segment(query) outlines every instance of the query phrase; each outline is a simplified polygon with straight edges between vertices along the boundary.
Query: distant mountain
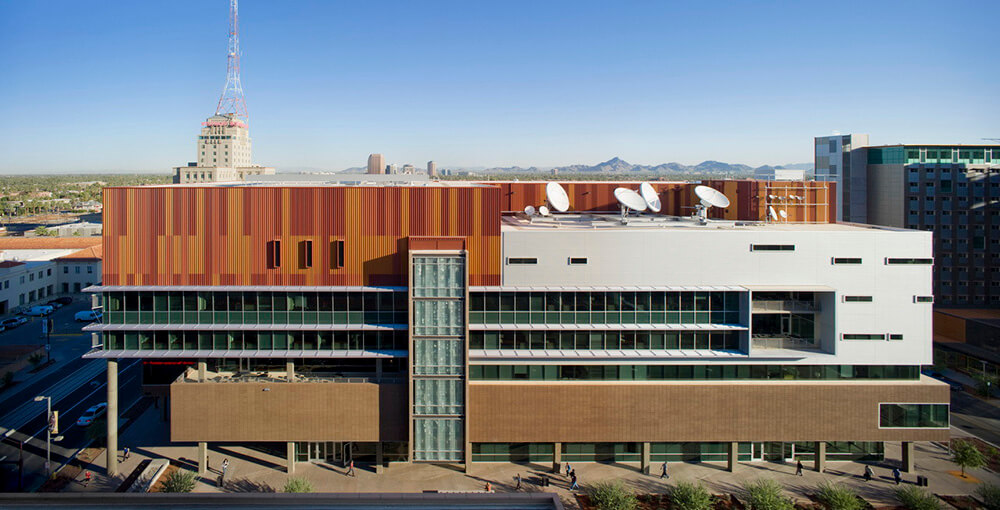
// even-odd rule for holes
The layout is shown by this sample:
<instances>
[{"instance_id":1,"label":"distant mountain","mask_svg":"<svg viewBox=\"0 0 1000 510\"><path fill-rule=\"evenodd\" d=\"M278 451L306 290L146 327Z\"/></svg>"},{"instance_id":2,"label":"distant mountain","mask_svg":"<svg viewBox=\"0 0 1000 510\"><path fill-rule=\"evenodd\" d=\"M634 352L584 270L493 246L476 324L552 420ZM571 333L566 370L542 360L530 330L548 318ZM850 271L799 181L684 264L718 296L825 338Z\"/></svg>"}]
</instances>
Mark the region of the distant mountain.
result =
<instances>
[{"instance_id":1,"label":"distant mountain","mask_svg":"<svg viewBox=\"0 0 1000 510\"><path fill-rule=\"evenodd\" d=\"M811 171L815 168L813 163L793 163L791 164L787 164L779 165L775 168L786 169L791 169Z\"/></svg>"},{"instance_id":2,"label":"distant mountain","mask_svg":"<svg viewBox=\"0 0 1000 510\"><path fill-rule=\"evenodd\" d=\"M673 162L654 165L643 165L631 164L617 156L606 161L592 165L579 164L543 169L532 167L525 168L517 166L511 167L498 167L481 170L475 173L528 173L555 170L560 174L567 173L593 173L610 174L645 173L668 174L715 174L737 176L744 175L748 176L753 174L754 168L744 164L733 164L710 160L691 166Z\"/></svg>"}]
</instances>

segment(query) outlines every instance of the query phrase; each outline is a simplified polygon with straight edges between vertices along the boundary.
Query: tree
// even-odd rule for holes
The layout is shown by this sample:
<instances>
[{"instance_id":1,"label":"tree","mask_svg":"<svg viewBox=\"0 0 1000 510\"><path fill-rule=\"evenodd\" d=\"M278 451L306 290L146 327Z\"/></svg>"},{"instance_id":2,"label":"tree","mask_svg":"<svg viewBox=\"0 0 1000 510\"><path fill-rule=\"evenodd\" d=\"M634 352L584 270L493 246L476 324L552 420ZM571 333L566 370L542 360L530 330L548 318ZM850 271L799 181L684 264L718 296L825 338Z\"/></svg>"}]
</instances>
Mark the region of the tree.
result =
<instances>
[{"instance_id":1,"label":"tree","mask_svg":"<svg viewBox=\"0 0 1000 510\"><path fill-rule=\"evenodd\" d=\"M165 479L160 492L173 493L189 493L193 491L196 485L196 479L194 473L183 469L179 469L170 473Z\"/></svg>"},{"instance_id":2,"label":"tree","mask_svg":"<svg viewBox=\"0 0 1000 510\"><path fill-rule=\"evenodd\" d=\"M307 479L298 477L292 477L287 480L282 492L289 493L309 493L313 492L313 486Z\"/></svg>"},{"instance_id":3,"label":"tree","mask_svg":"<svg viewBox=\"0 0 1000 510\"><path fill-rule=\"evenodd\" d=\"M598 482L588 487L588 491L591 501L598 510L632 510L636 509L638 505L638 501L634 493L619 480Z\"/></svg>"},{"instance_id":4,"label":"tree","mask_svg":"<svg viewBox=\"0 0 1000 510\"><path fill-rule=\"evenodd\" d=\"M973 377L977 383L976 388L977 392L981 397L989 398L993 390L997 386L997 382L996 378L979 374Z\"/></svg>"},{"instance_id":5,"label":"tree","mask_svg":"<svg viewBox=\"0 0 1000 510\"><path fill-rule=\"evenodd\" d=\"M13 385L14 381L14 377L15 377L13 372L6 372L2 379L2 388L6 388Z\"/></svg>"},{"instance_id":6,"label":"tree","mask_svg":"<svg viewBox=\"0 0 1000 510\"><path fill-rule=\"evenodd\" d=\"M746 492L747 506L749 510L793 510L794 506L790 499L784 496L782 487L775 481L768 479L759 479L759 480L745 484L744 488Z\"/></svg>"},{"instance_id":7,"label":"tree","mask_svg":"<svg viewBox=\"0 0 1000 510\"><path fill-rule=\"evenodd\" d=\"M908 510L940 510L941 506L938 499L935 496L916 486L911 485L907 485L894 490L894 494L897 500L904 507Z\"/></svg>"},{"instance_id":8,"label":"tree","mask_svg":"<svg viewBox=\"0 0 1000 510\"><path fill-rule=\"evenodd\" d=\"M670 492L669 496L672 508L676 510L711 510L713 507L713 498L706 488L699 483L679 482Z\"/></svg>"},{"instance_id":9,"label":"tree","mask_svg":"<svg viewBox=\"0 0 1000 510\"><path fill-rule=\"evenodd\" d=\"M862 504L854 490L846 486L827 481L817 487L817 491L816 496L819 501L830 510L861 510Z\"/></svg>"},{"instance_id":10,"label":"tree","mask_svg":"<svg viewBox=\"0 0 1000 510\"><path fill-rule=\"evenodd\" d=\"M973 469L982 467L986 465L987 459L971 441L965 440L957 439L952 441L951 446L951 450L952 456L951 461L961 468L961 476L966 478L966 469Z\"/></svg>"}]
</instances>

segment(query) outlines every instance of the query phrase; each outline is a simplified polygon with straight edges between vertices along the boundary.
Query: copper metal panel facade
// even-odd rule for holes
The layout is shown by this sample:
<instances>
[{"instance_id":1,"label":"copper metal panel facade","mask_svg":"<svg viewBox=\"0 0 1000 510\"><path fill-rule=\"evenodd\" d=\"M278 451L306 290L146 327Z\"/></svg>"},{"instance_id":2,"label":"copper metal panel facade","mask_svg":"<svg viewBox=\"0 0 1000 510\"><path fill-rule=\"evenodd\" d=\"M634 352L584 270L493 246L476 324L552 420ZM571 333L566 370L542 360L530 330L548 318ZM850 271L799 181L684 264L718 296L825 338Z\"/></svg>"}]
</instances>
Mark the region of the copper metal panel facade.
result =
<instances>
[{"instance_id":1,"label":"copper metal panel facade","mask_svg":"<svg viewBox=\"0 0 1000 510\"><path fill-rule=\"evenodd\" d=\"M121 187L104 189L104 243L103 284L111 285L405 285L407 240L411 236L463 237L469 254L471 285L498 285L500 268L500 193L497 188L484 186L412 187L195 187L175 186L171 187ZM281 267L268 269L267 245L271 241L280 241ZM345 244L345 260L342 268L331 267L332 243L341 239ZM299 248L301 241L313 241L312 268L300 267Z\"/></svg>"},{"instance_id":2,"label":"copper metal panel facade","mask_svg":"<svg viewBox=\"0 0 1000 510\"><path fill-rule=\"evenodd\" d=\"M405 384L343 383L221 383L211 382L201 383L183 382L170 385L171 441L201 441L224 442L259 441L405 441L407 433L407 401Z\"/></svg>"},{"instance_id":3,"label":"copper metal panel facade","mask_svg":"<svg viewBox=\"0 0 1000 510\"><path fill-rule=\"evenodd\" d=\"M949 403L949 387L941 382L913 382L829 384L773 383L686 384L666 383L603 384L571 383L471 383L468 410L471 442L635 442L824 441L946 441L950 437L948 429L879 429L878 403Z\"/></svg>"}]
</instances>

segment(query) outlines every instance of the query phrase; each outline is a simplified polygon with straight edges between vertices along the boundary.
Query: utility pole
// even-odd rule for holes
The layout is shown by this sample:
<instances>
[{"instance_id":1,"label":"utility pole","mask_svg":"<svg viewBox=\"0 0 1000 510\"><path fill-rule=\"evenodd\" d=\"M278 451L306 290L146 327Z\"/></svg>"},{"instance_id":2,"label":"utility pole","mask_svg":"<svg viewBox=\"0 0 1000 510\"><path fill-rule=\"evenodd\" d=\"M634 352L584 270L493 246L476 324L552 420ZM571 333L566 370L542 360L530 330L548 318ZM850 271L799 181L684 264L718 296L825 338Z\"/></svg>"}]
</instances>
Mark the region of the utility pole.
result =
<instances>
[{"instance_id":1,"label":"utility pole","mask_svg":"<svg viewBox=\"0 0 1000 510\"><path fill-rule=\"evenodd\" d=\"M51 445L52 437L51 435L55 426L51 406L51 396L36 396L34 400L38 402L45 400L47 401L47 424L46 431L47 435L46 450L46 461L45 465L47 477L51 478Z\"/></svg>"}]
</instances>

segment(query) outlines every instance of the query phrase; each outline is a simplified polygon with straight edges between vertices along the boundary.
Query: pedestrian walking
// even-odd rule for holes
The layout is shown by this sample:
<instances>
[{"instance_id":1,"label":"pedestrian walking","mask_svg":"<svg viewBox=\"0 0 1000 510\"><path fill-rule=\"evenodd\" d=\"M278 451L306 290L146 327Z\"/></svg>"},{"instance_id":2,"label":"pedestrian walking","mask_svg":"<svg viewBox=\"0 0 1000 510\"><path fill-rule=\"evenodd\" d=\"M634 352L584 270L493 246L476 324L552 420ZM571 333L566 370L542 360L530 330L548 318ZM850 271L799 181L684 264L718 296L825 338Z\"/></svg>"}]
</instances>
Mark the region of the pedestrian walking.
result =
<instances>
[{"instance_id":1,"label":"pedestrian walking","mask_svg":"<svg viewBox=\"0 0 1000 510\"><path fill-rule=\"evenodd\" d=\"M228 458L225 458L222 463L222 476L224 477L226 473L229 463L229 462Z\"/></svg>"},{"instance_id":2,"label":"pedestrian walking","mask_svg":"<svg viewBox=\"0 0 1000 510\"><path fill-rule=\"evenodd\" d=\"M354 468L354 461L352 460L349 462L349 466L347 471L346 474L348 476L356 477L356 474Z\"/></svg>"},{"instance_id":3,"label":"pedestrian walking","mask_svg":"<svg viewBox=\"0 0 1000 510\"><path fill-rule=\"evenodd\" d=\"M521 489L521 484L522 482L520 473L517 473L515 478L516 482L516 488L515 486L516 491Z\"/></svg>"},{"instance_id":4,"label":"pedestrian walking","mask_svg":"<svg viewBox=\"0 0 1000 510\"><path fill-rule=\"evenodd\" d=\"M798 476L803 476L803 465L800 459L799 461L798 459L796 467L796 473L794 473Z\"/></svg>"},{"instance_id":5,"label":"pedestrian walking","mask_svg":"<svg viewBox=\"0 0 1000 510\"><path fill-rule=\"evenodd\" d=\"M896 485L900 484L902 480L902 476L900 471L898 468L894 468L892 472L892 475L895 481Z\"/></svg>"},{"instance_id":6,"label":"pedestrian walking","mask_svg":"<svg viewBox=\"0 0 1000 510\"><path fill-rule=\"evenodd\" d=\"M871 480L874 475L874 473L871 467L872 466L865 466L864 475L864 480L867 482L871 481Z\"/></svg>"},{"instance_id":7,"label":"pedestrian walking","mask_svg":"<svg viewBox=\"0 0 1000 510\"><path fill-rule=\"evenodd\" d=\"M485 485L485 491L488 492L492 492L492 487L490 482L488 480Z\"/></svg>"},{"instance_id":8,"label":"pedestrian walking","mask_svg":"<svg viewBox=\"0 0 1000 510\"><path fill-rule=\"evenodd\" d=\"M667 467L667 463L665 460L662 465L660 479L664 479L665 478L669 479L669 476Z\"/></svg>"},{"instance_id":9,"label":"pedestrian walking","mask_svg":"<svg viewBox=\"0 0 1000 510\"><path fill-rule=\"evenodd\" d=\"M566 467L566 476L569 476L572 470L571 468L571 464L567 462Z\"/></svg>"},{"instance_id":10,"label":"pedestrian walking","mask_svg":"<svg viewBox=\"0 0 1000 510\"><path fill-rule=\"evenodd\" d=\"M128 446L125 446L123 450L123 460L127 460L128 459L130 454L130 450Z\"/></svg>"},{"instance_id":11,"label":"pedestrian walking","mask_svg":"<svg viewBox=\"0 0 1000 510\"><path fill-rule=\"evenodd\" d=\"M92 474L88 469L85 473L85 480L84 485L85 487L89 486L92 476Z\"/></svg>"},{"instance_id":12,"label":"pedestrian walking","mask_svg":"<svg viewBox=\"0 0 1000 510\"><path fill-rule=\"evenodd\" d=\"M579 488L578 480L574 470L570 473L571 483L570 490L578 490Z\"/></svg>"}]
</instances>

